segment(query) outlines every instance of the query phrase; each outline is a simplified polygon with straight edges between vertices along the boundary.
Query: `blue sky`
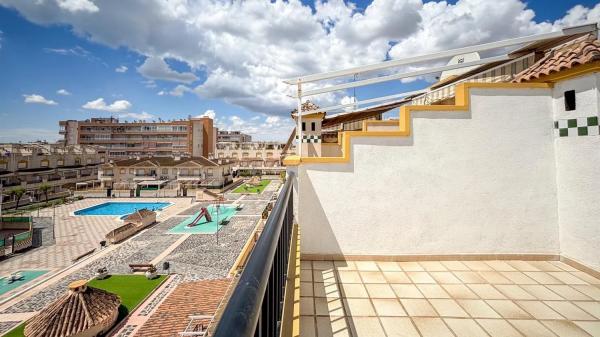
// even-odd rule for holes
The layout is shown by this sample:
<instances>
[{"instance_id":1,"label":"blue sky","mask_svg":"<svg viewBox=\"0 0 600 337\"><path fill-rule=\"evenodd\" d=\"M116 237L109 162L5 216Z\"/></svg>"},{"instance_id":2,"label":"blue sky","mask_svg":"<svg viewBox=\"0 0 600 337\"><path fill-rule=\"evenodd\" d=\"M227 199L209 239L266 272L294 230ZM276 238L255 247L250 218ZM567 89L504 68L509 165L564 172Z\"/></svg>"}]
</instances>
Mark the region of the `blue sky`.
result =
<instances>
[{"instance_id":1,"label":"blue sky","mask_svg":"<svg viewBox=\"0 0 600 337\"><path fill-rule=\"evenodd\" d=\"M58 121L65 119L84 119L96 116L116 116L127 119L176 119L205 114L215 115L219 126L226 129L241 129L262 140L284 140L292 127L288 113L295 104L285 96L285 89L280 80L289 76L364 64L407 55L407 50L416 50L422 53L464 45L466 40L474 43L536 33L597 19L600 9L596 1L533 1L501 0L485 3L490 8L483 12L477 0L424 3L414 0L388 0L345 2L340 0L315 3L308 1L227 3L210 7L201 0L183 7L157 1L137 0L140 10L132 12L132 0L122 9L119 1L99 0L48 0L36 2L16 0L0 0L0 142L44 140L58 140ZM423 87L427 82L416 81L409 83L395 83L357 90L360 99ZM320 98L324 104L336 102L352 92ZM438 22L449 22L443 30L436 28ZM485 17L497 12L497 18ZM440 35L439 42L430 37Z\"/></svg>"}]
</instances>

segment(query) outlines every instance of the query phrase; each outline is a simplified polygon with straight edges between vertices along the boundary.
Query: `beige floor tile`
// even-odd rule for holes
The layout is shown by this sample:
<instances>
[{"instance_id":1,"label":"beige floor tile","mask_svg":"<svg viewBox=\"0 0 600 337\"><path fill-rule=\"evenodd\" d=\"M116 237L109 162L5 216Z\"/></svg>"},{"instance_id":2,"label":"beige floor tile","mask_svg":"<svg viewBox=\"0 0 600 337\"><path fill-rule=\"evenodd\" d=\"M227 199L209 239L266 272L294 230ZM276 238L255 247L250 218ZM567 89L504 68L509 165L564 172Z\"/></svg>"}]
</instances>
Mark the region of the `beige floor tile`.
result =
<instances>
[{"instance_id":1,"label":"beige floor tile","mask_svg":"<svg viewBox=\"0 0 600 337\"><path fill-rule=\"evenodd\" d=\"M382 316L407 316L405 311L397 299L372 299L372 303L375 308L377 315Z\"/></svg>"},{"instance_id":2,"label":"beige floor tile","mask_svg":"<svg viewBox=\"0 0 600 337\"><path fill-rule=\"evenodd\" d=\"M522 334L520 333L512 326L505 320L499 319L477 319L476 321L483 327L490 336L495 337L522 337Z\"/></svg>"},{"instance_id":3,"label":"beige floor tile","mask_svg":"<svg viewBox=\"0 0 600 337\"><path fill-rule=\"evenodd\" d=\"M539 269L535 267L528 263L528 261L516 260L511 260L506 262L516 269L523 272L526 271L539 271Z\"/></svg>"},{"instance_id":4,"label":"beige floor tile","mask_svg":"<svg viewBox=\"0 0 600 337\"><path fill-rule=\"evenodd\" d=\"M333 270L317 270L313 269L313 281L316 282L321 282L330 284L332 283L336 283L337 279L335 274Z\"/></svg>"},{"instance_id":5,"label":"beige floor tile","mask_svg":"<svg viewBox=\"0 0 600 337\"><path fill-rule=\"evenodd\" d=\"M407 272L408 277L415 283L436 283L434 279L426 272Z\"/></svg>"},{"instance_id":6,"label":"beige floor tile","mask_svg":"<svg viewBox=\"0 0 600 337\"><path fill-rule=\"evenodd\" d=\"M362 283L362 280L358 271L338 271L338 278L340 283Z\"/></svg>"},{"instance_id":7,"label":"beige floor tile","mask_svg":"<svg viewBox=\"0 0 600 337\"><path fill-rule=\"evenodd\" d=\"M313 284L310 282L301 282L300 285L300 296L305 297L311 297L314 295L313 288Z\"/></svg>"},{"instance_id":8,"label":"beige floor tile","mask_svg":"<svg viewBox=\"0 0 600 337\"><path fill-rule=\"evenodd\" d=\"M380 270L385 271L402 271L401 267L399 266L397 262L392 262L394 261L390 262L377 262L377 266L378 265Z\"/></svg>"},{"instance_id":9,"label":"beige floor tile","mask_svg":"<svg viewBox=\"0 0 600 337\"><path fill-rule=\"evenodd\" d=\"M415 324L423 337L454 337L454 336L445 323L439 318L432 318L414 317L412 319Z\"/></svg>"},{"instance_id":10,"label":"beige floor tile","mask_svg":"<svg viewBox=\"0 0 600 337\"><path fill-rule=\"evenodd\" d=\"M340 271L345 270L356 270L356 266L354 262L355 261L334 261L334 265L335 269Z\"/></svg>"},{"instance_id":11,"label":"beige floor tile","mask_svg":"<svg viewBox=\"0 0 600 337\"><path fill-rule=\"evenodd\" d=\"M521 289L522 288L529 293L534 296L539 300L562 300L564 299L546 287L542 285L521 285Z\"/></svg>"},{"instance_id":12,"label":"beige floor tile","mask_svg":"<svg viewBox=\"0 0 600 337\"><path fill-rule=\"evenodd\" d=\"M399 298L425 298L415 285L411 284L392 284L391 286L394 291Z\"/></svg>"},{"instance_id":13,"label":"beige floor tile","mask_svg":"<svg viewBox=\"0 0 600 337\"><path fill-rule=\"evenodd\" d=\"M544 319L548 320L553 319L565 319L562 316L542 302L540 301L516 301L515 303L527 312L534 318L540 320Z\"/></svg>"},{"instance_id":14,"label":"beige floor tile","mask_svg":"<svg viewBox=\"0 0 600 337\"><path fill-rule=\"evenodd\" d=\"M301 297L300 300L300 314L303 315L314 315L314 302L312 297Z\"/></svg>"},{"instance_id":15,"label":"beige floor tile","mask_svg":"<svg viewBox=\"0 0 600 337\"><path fill-rule=\"evenodd\" d=\"M400 301L407 312L409 316L424 316L433 317L438 316L433 308L426 299L401 299Z\"/></svg>"},{"instance_id":16,"label":"beige floor tile","mask_svg":"<svg viewBox=\"0 0 600 337\"><path fill-rule=\"evenodd\" d=\"M376 316L376 314L370 300L368 299L349 298L343 300L345 310L347 316L355 317L356 316Z\"/></svg>"},{"instance_id":17,"label":"beige floor tile","mask_svg":"<svg viewBox=\"0 0 600 337\"><path fill-rule=\"evenodd\" d=\"M571 272L575 272L579 270L563 262L559 261L547 261L550 263L560 268L565 271Z\"/></svg>"},{"instance_id":18,"label":"beige floor tile","mask_svg":"<svg viewBox=\"0 0 600 337\"><path fill-rule=\"evenodd\" d=\"M486 303L489 305L498 313L504 318L509 319L528 319L532 317L526 312L519 307L513 302L509 300L486 300Z\"/></svg>"},{"instance_id":19,"label":"beige floor tile","mask_svg":"<svg viewBox=\"0 0 600 337\"><path fill-rule=\"evenodd\" d=\"M422 261L418 263L423 267L424 270L429 271L446 271L447 269L441 262L437 261Z\"/></svg>"},{"instance_id":20,"label":"beige floor tile","mask_svg":"<svg viewBox=\"0 0 600 337\"><path fill-rule=\"evenodd\" d=\"M538 284L538 282L524 274L523 272L501 272L502 275L516 284Z\"/></svg>"},{"instance_id":21,"label":"beige floor tile","mask_svg":"<svg viewBox=\"0 0 600 337\"><path fill-rule=\"evenodd\" d=\"M596 285L600 285L600 279L594 277L584 272L579 271L577 272L572 272L572 274L582 280L587 282L587 283Z\"/></svg>"},{"instance_id":22,"label":"beige floor tile","mask_svg":"<svg viewBox=\"0 0 600 337\"><path fill-rule=\"evenodd\" d=\"M517 269L516 269L505 261L497 260L493 260L489 261L484 261L495 270L498 271L517 271Z\"/></svg>"},{"instance_id":23,"label":"beige floor tile","mask_svg":"<svg viewBox=\"0 0 600 337\"><path fill-rule=\"evenodd\" d=\"M566 301L545 301L544 303L563 316L569 320L594 320L595 318L580 308L576 306L570 302Z\"/></svg>"},{"instance_id":24,"label":"beige floor tile","mask_svg":"<svg viewBox=\"0 0 600 337\"><path fill-rule=\"evenodd\" d=\"M489 335L472 319L445 318L444 320L457 337L481 337Z\"/></svg>"},{"instance_id":25,"label":"beige floor tile","mask_svg":"<svg viewBox=\"0 0 600 337\"><path fill-rule=\"evenodd\" d=\"M551 284L563 284L563 282L555 278L548 273L546 272L524 272L525 274L539 283L542 284L546 285Z\"/></svg>"},{"instance_id":26,"label":"beige floor tile","mask_svg":"<svg viewBox=\"0 0 600 337\"><path fill-rule=\"evenodd\" d=\"M507 298L515 300L535 300L536 298L532 295L528 293L520 287L517 285L495 285L495 289L496 288L506 296Z\"/></svg>"},{"instance_id":27,"label":"beige floor tile","mask_svg":"<svg viewBox=\"0 0 600 337\"><path fill-rule=\"evenodd\" d=\"M468 271L470 270L465 264L460 261L441 261L441 262L448 270L455 271Z\"/></svg>"},{"instance_id":28,"label":"beige floor tile","mask_svg":"<svg viewBox=\"0 0 600 337\"><path fill-rule=\"evenodd\" d=\"M571 321L563 320L552 320L548 321L540 321L553 332L560 337L589 337L590 335L586 333L586 332Z\"/></svg>"},{"instance_id":29,"label":"beige floor tile","mask_svg":"<svg viewBox=\"0 0 600 337\"><path fill-rule=\"evenodd\" d=\"M597 301L600 301L600 288L590 285L573 285L572 287L588 296Z\"/></svg>"},{"instance_id":30,"label":"beige floor tile","mask_svg":"<svg viewBox=\"0 0 600 337\"><path fill-rule=\"evenodd\" d=\"M379 337L386 336L381 325L378 318L374 317L353 317L351 327L353 327L353 334L358 337Z\"/></svg>"},{"instance_id":31,"label":"beige floor tile","mask_svg":"<svg viewBox=\"0 0 600 337\"><path fill-rule=\"evenodd\" d=\"M368 294L364 285L360 284L344 283L345 284L341 284L341 292L343 297L358 298L368 298Z\"/></svg>"},{"instance_id":32,"label":"beige floor tile","mask_svg":"<svg viewBox=\"0 0 600 337\"><path fill-rule=\"evenodd\" d=\"M506 297L502 294L490 284L470 284L467 286L481 298L484 299L505 299Z\"/></svg>"},{"instance_id":33,"label":"beige floor tile","mask_svg":"<svg viewBox=\"0 0 600 337\"><path fill-rule=\"evenodd\" d=\"M384 277L386 278L389 283L412 283L411 281L406 274L406 273L402 272L398 272L386 271L387 272L383 272Z\"/></svg>"},{"instance_id":34,"label":"beige floor tile","mask_svg":"<svg viewBox=\"0 0 600 337\"><path fill-rule=\"evenodd\" d=\"M330 270L330 271L334 269L334 265L333 261L312 261L312 269L315 270Z\"/></svg>"},{"instance_id":35,"label":"beige floor tile","mask_svg":"<svg viewBox=\"0 0 600 337\"><path fill-rule=\"evenodd\" d=\"M466 300L456 300L470 316L474 318L500 318L500 315L493 310L485 301L481 300Z\"/></svg>"},{"instance_id":36,"label":"beige floor tile","mask_svg":"<svg viewBox=\"0 0 600 337\"><path fill-rule=\"evenodd\" d=\"M303 337L316 337L315 324L314 317L312 316L301 316L300 319L300 336Z\"/></svg>"},{"instance_id":37,"label":"beige floor tile","mask_svg":"<svg viewBox=\"0 0 600 337\"><path fill-rule=\"evenodd\" d=\"M316 317L318 337L351 337L350 329L347 322L345 317Z\"/></svg>"},{"instance_id":38,"label":"beige floor tile","mask_svg":"<svg viewBox=\"0 0 600 337\"><path fill-rule=\"evenodd\" d=\"M300 278L302 282L312 282L312 270L310 269L301 269L300 274Z\"/></svg>"},{"instance_id":39,"label":"beige floor tile","mask_svg":"<svg viewBox=\"0 0 600 337\"><path fill-rule=\"evenodd\" d=\"M312 261L306 260L301 260L300 266L301 264L301 270L305 270L312 269Z\"/></svg>"},{"instance_id":40,"label":"beige floor tile","mask_svg":"<svg viewBox=\"0 0 600 337\"><path fill-rule=\"evenodd\" d=\"M442 286L448 293L452 298L457 299L478 299L479 297L474 293L466 286L462 284L452 284L448 285L444 284Z\"/></svg>"},{"instance_id":41,"label":"beige floor tile","mask_svg":"<svg viewBox=\"0 0 600 337\"><path fill-rule=\"evenodd\" d=\"M449 272L430 272L430 275L438 282L436 283L445 284L460 284L463 282L457 278L453 273Z\"/></svg>"},{"instance_id":42,"label":"beige floor tile","mask_svg":"<svg viewBox=\"0 0 600 337\"><path fill-rule=\"evenodd\" d=\"M344 316L344 311L342 305L342 301L339 299L315 298L315 309L316 315L323 316Z\"/></svg>"},{"instance_id":43,"label":"beige floor tile","mask_svg":"<svg viewBox=\"0 0 600 337\"><path fill-rule=\"evenodd\" d=\"M417 286L423 295L427 298L450 298L450 296L440 285L434 284L417 284Z\"/></svg>"},{"instance_id":44,"label":"beige floor tile","mask_svg":"<svg viewBox=\"0 0 600 337\"><path fill-rule=\"evenodd\" d=\"M430 299L429 301L430 303L438 313L442 317L461 317L465 318L470 316L458 305L458 303L451 299Z\"/></svg>"},{"instance_id":45,"label":"beige floor tile","mask_svg":"<svg viewBox=\"0 0 600 337\"><path fill-rule=\"evenodd\" d=\"M363 283L387 283L386 279L384 277L382 272L376 271L371 271L367 272L361 271L360 273Z\"/></svg>"},{"instance_id":46,"label":"beige floor tile","mask_svg":"<svg viewBox=\"0 0 600 337\"><path fill-rule=\"evenodd\" d=\"M479 272L479 273L488 283L493 284L512 284L514 283L500 273L496 271L481 271L483 272Z\"/></svg>"},{"instance_id":47,"label":"beige floor tile","mask_svg":"<svg viewBox=\"0 0 600 337\"><path fill-rule=\"evenodd\" d=\"M534 266L540 270L540 271L551 272L557 272L562 271L564 270L555 265L546 261L529 261L528 263Z\"/></svg>"},{"instance_id":48,"label":"beige floor tile","mask_svg":"<svg viewBox=\"0 0 600 337\"><path fill-rule=\"evenodd\" d=\"M340 298L341 296L338 285L336 284L314 283L313 285L313 289L314 297Z\"/></svg>"},{"instance_id":49,"label":"beige floor tile","mask_svg":"<svg viewBox=\"0 0 600 337\"><path fill-rule=\"evenodd\" d=\"M357 270L362 271L379 271L379 269L377 265L374 261L355 261L356 266Z\"/></svg>"},{"instance_id":50,"label":"beige floor tile","mask_svg":"<svg viewBox=\"0 0 600 337\"><path fill-rule=\"evenodd\" d=\"M371 298L396 298L396 296L390 285L386 284L365 284L365 286L370 297Z\"/></svg>"},{"instance_id":51,"label":"beige floor tile","mask_svg":"<svg viewBox=\"0 0 600 337\"><path fill-rule=\"evenodd\" d=\"M586 311L588 313L594 316L598 319L600 319L600 302L584 302L579 301L575 302L571 302Z\"/></svg>"},{"instance_id":52,"label":"beige floor tile","mask_svg":"<svg viewBox=\"0 0 600 337\"><path fill-rule=\"evenodd\" d=\"M547 285L546 287L550 289L552 291L564 298L568 300L591 300L591 298L580 292L568 285Z\"/></svg>"},{"instance_id":53,"label":"beige floor tile","mask_svg":"<svg viewBox=\"0 0 600 337\"><path fill-rule=\"evenodd\" d=\"M398 263L401 267L403 271L424 271L423 267L416 262L398 262Z\"/></svg>"},{"instance_id":54,"label":"beige floor tile","mask_svg":"<svg viewBox=\"0 0 600 337\"><path fill-rule=\"evenodd\" d=\"M464 261L463 263L467 266L473 271L493 271L494 269L489 265L483 261Z\"/></svg>"},{"instance_id":55,"label":"beige floor tile","mask_svg":"<svg viewBox=\"0 0 600 337\"><path fill-rule=\"evenodd\" d=\"M585 321L576 321L578 322L574 322L574 323L589 334L594 337L600 337L600 321L593 322Z\"/></svg>"},{"instance_id":56,"label":"beige floor tile","mask_svg":"<svg viewBox=\"0 0 600 337\"><path fill-rule=\"evenodd\" d=\"M549 272L550 275L566 284L572 284L570 285L581 284L586 284L588 283L575 276L571 273L564 271L561 272Z\"/></svg>"},{"instance_id":57,"label":"beige floor tile","mask_svg":"<svg viewBox=\"0 0 600 337\"><path fill-rule=\"evenodd\" d=\"M486 283L485 279L482 278L477 272L471 271L455 271L457 272L452 272L464 283L472 284L475 283Z\"/></svg>"},{"instance_id":58,"label":"beige floor tile","mask_svg":"<svg viewBox=\"0 0 600 337\"><path fill-rule=\"evenodd\" d=\"M521 332L524 336L529 337L557 337L552 332L538 321L536 320L509 320L509 322Z\"/></svg>"},{"instance_id":59,"label":"beige floor tile","mask_svg":"<svg viewBox=\"0 0 600 337\"><path fill-rule=\"evenodd\" d=\"M387 337L420 337L420 336L410 319L406 317L381 317L380 320L386 333Z\"/></svg>"}]
</instances>

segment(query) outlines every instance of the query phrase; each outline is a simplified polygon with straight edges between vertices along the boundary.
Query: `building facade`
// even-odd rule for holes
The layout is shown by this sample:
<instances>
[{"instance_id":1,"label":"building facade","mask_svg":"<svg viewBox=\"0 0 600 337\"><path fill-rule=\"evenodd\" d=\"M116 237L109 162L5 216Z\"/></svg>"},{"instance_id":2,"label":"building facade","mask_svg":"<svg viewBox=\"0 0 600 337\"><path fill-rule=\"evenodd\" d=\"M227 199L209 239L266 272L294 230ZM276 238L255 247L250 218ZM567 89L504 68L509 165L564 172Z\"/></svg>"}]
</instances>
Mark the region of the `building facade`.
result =
<instances>
[{"instance_id":1,"label":"building facade","mask_svg":"<svg viewBox=\"0 0 600 337\"><path fill-rule=\"evenodd\" d=\"M242 143L234 142L221 142L216 144L215 158L219 160L227 160L233 162L233 169L239 173L254 174L276 174L280 171L284 170L281 164L281 160L285 144L277 142L246 142Z\"/></svg>"},{"instance_id":2,"label":"building facade","mask_svg":"<svg viewBox=\"0 0 600 337\"><path fill-rule=\"evenodd\" d=\"M252 142L252 136L245 134L240 131L228 131L220 130L218 131L217 132L217 143L226 142L244 143L248 142Z\"/></svg>"},{"instance_id":3,"label":"building facade","mask_svg":"<svg viewBox=\"0 0 600 337\"><path fill-rule=\"evenodd\" d=\"M170 156L174 155L187 156L203 156L207 157L214 153L215 139L214 133L213 120L207 117L194 118L190 117L186 120L164 121L139 121L127 122L112 118L94 118L82 121L68 120L59 122L60 134L64 136L64 144L69 145L97 145L106 149L108 157L112 159L123 159L138 156Z\"/></svg>"}]
</instances>

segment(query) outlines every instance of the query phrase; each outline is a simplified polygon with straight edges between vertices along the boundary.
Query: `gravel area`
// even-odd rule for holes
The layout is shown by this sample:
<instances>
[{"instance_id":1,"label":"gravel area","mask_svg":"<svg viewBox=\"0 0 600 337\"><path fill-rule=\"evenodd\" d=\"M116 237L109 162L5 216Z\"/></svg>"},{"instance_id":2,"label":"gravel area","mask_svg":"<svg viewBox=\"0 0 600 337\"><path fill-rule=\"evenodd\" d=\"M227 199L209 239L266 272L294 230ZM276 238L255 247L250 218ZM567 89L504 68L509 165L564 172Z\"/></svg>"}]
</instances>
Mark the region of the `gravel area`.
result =
<instances>
[{"instance_id":1,"label":"gravel area","mask_svg":"<svg viewBox=\"0 0 600 337\"><path fill-rule=\"evenodd\" d=\"M6 322L0 322L0 334L7 332L12 329L16 326L22 322L16 321L8 321Z\"/></svg>"}]
</instances>

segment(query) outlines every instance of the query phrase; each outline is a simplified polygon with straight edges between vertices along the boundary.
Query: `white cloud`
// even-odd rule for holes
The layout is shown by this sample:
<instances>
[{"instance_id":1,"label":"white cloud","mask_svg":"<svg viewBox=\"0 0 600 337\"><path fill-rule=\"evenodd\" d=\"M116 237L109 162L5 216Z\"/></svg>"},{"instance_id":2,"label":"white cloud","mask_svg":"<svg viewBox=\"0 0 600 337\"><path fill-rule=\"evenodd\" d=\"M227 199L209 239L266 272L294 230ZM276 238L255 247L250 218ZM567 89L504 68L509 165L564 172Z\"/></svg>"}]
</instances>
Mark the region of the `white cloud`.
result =
<instances>
[{"instance_id":1,"label":"white cloud","mask_svg":"<svg viewBox=\"0 0 600 337\"><path fill-rule=\"evenodd\" d=\"M119 112L118 117L128 119L145 120L154 119L157 117L156 116L151 114L144 111L140 113L134 113L130 112L126 113L120 113Z\"/></svg>"},{"instance_id":2,"label":"white cloud","mask_svg":"<svg viewBox=\"0 0 600 337\"><path fill-rule=\"evenodd\" d=\"M71 95L71 93L65 89L58 89L56 93L60 95L67 96Z\"/></svg>"},{"instance_id":3,"label":"white cloud","mask_svg":"<svg viewBox=\"0 0 600 337\"><path fill-rule=\"evenodd\" d=\"M53 105L57 105L58 103L52 100L48 99L47 99L41 95L35 94L31 94L29 95L23 95L25 104L26 103L38 104Z\"/></svg>"},{"instance_id":4,"label":"white cloud","mask_svg":"<svg viewBox=\"0 0 600 337\"><path fill-rule=\"evenodd\" d=\"M183 96L185 92L192 92L192 89L184 85L177 85L174 89L169 92L169 95L179 97Z\"/></svg>"},{"instance_id":5,"label":"white cloud","mask_svg":"<svg viewBox=\"0 0 600 337\"><path fill-rule=\"evenodd\" d=\"M214 120L216 117L216 112L214 110L210 109L208 110L207 110L202 114L195 117L199 118L204 117L208 117Z\"/></svg>"},{"instance_id":6,"label":"white cloud","mask_svg":"<svg viewBox=\"0 0 600 337\"><path fill-rule=\"evenodd\" d=\"M289 136L294 126L293 122L290 118L263 114L259 114L246 119L238 115L234 115L215 119L215 126L221 130L234 131L240 131L252 135L254 140L262 140L285 141Z\"/></svg>"},{"instance_id":7,"label":"white cloud","mask_svg":"<svg viewBox=\"0 0 600 337\"><path fill-rule=\"evenodd\" d=\"M190 72L178 72L170 68L163 58L159 57L148 57L145 61L141 66L137 68L138 72L147 78L155 80L163 80L176 82L191 83L197 80L197 76Z\"/></svg>"},{"instance_id":8,"label":"white cloud","mask_svg":"<svg viewBox=\"0 0 600 337\"><path fill-rule=\"evenodd\" d=\"M107 105L103 98L98 98L98 99L85 103L81 108L92 110L97 110L111 112L120 112L127 111L133 105L129 101L125 100L115 100L112 104Z\"/></svg>"},{"instance_id":9,"label":"white cloud","mask_svg":"<svg viewBox=\"0 0 600 337\"><path fill-rule=\"evenodd\" d=\"M120 66L116 68L115 67L115 72L121 73L125 73L128 69L128 67L126 66L122 65Z\"/></svg>"},{"instance_id":10,"label":"white cloud","mask_svg":"<svg viewBox=\"0 0 600 337\"><path fill-rule=\"evenodd\" d=\"M100 9L92 1L88 0L55 0L60 8L69 12L80 12L93 13L98 11Z\"/></svg>"}]
</instances>

